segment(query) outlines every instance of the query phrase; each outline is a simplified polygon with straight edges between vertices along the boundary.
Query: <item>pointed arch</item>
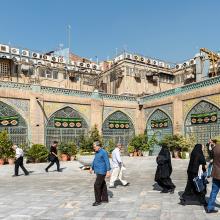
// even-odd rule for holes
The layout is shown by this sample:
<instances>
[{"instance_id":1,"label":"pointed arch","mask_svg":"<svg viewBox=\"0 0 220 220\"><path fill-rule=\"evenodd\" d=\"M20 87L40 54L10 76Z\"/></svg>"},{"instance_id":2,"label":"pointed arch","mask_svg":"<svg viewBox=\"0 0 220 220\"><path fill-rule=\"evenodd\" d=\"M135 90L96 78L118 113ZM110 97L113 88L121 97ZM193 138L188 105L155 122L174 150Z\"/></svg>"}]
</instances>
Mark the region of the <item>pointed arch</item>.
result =
<instances>
[{"instance_id":1,"label":"pointed arch","mask_svg":"<svg viewBox=\"0 0 220 220\"><path fill-rule=\"evenodd\" d=\"M173 125L172 121L170 117L167 113L162 110L158 108L154 111L152 113L148 118L147 120L147 124L146 129L148 137L150 138L154 135L156 135L156 139L159 141L166 135L172 135L173 133ZM160 146L159 145L155 145L152 150L151 154L153 155L157 155L158 154L160 150Z\"/></svg>"},{"instance_id":2,"label":"pointed arch","mask_svg":"<svg viewBox=\"0 0 220 220\"><path fill-rule=\"evenodd\" d=\"M220 135L220 109L214 104L209 101L205 100L201 100L191 108L186 116L184 123L185 133L186 136L191 136L195 137L197 143L206 144L210 138L212 138Z\"/></svg>"},{"instance_id":3,"label":"pointed arch","mask_svg":"<svg viewBox=\"0 0 220 220\"><path fill-rule=\"evenodd\" d=\"M104 141L104 145L107 145L110 139L114 141L115 144L120 143L121 143L126 149L131 139L135 134L135 131L133 123L130 117L122 111L118 110L109 115L105 120L102 127L102 132Z\"/></svg>"},{"instance_id":4,"label":"pointed arch","mask_svg":"<svg viewBox=\"0 0 220 220\"><path fill-rule=\"evenodd\" d=\"M51 115L46 125L46 133L45 131L46 136L45 141L46 139L46 146L50 146L51 145L53 141L64 142L69 142L74 141L77 145L79 142L79 138L80 136L88 133L88 124L80 112L76 111L76 110L69 106L67 106L58 110Z\"/></svg>"},{"instance_id":5,"label":"pointed arch","mask_svg":"<svg viewBox=\"0 0 220 220\"><path fill-rule=\"evenodd\" d=\"M25 120L21 115L21 114L17 112L14 108L7 104L1 101L0 102L0 130L4 130L4 129L8 131L9 137L14 144L18 144L19 145L28 143L28 129L27 124Z\"/></svg>"}]
</instances>

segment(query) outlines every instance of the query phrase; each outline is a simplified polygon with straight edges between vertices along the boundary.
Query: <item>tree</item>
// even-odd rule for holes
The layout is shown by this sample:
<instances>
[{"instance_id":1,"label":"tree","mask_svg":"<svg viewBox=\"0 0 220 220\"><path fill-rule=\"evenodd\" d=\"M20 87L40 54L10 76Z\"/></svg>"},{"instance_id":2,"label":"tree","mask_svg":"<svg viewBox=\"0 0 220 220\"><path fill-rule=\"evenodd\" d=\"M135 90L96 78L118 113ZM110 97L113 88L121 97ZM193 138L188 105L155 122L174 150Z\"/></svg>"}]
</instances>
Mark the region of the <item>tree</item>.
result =
<instances>
[{"instance_id":1,"label":"tree","mask_svg":"<svg viewBox=\"0 0 220 220\"><path fill-rule=\"evenodd\" d=\"M4 130L0 132L0 158L6 159L7 158L11 158L15 156L15 154L12 148L13 143L12 142L9 138L7 130Z\"/></svg>"}]
</instances>

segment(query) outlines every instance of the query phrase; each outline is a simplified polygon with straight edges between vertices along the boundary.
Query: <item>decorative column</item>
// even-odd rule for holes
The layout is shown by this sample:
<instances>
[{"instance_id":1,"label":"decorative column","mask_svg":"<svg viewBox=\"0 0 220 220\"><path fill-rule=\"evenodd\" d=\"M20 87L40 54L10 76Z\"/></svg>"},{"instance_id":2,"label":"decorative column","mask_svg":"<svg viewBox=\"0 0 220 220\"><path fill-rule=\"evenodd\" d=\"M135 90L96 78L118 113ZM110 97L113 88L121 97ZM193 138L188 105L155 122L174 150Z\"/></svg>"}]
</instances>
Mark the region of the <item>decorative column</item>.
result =
<instances>
[{"instance_id":1,"label":"decorative column","mask_svg":"<svg viewBox=\"0 0 220 220\"><path fill-rule=\"evenodd\" d=\"M176 134L181 134L183 135L184 128L183 113L183 105L182 100L178 100L177 97L175 100L174 98L173 105L173 133Z\"/></svg>"},{"instance_id":2,"label":"decorative column","mask_svg":"<svg viewBox=\"0 0 220 220\"><path fill-rule=\"evenodd\" d=\"M40 92L40 85L32 85L32 92L30 96L30 125L32 140L30 141L34 144L44 144L45 142L44 138L45 138L44 132L45 130L45 124L43 110L42 108L43 104L43 96Z\"/></svg>"}]
</instances>

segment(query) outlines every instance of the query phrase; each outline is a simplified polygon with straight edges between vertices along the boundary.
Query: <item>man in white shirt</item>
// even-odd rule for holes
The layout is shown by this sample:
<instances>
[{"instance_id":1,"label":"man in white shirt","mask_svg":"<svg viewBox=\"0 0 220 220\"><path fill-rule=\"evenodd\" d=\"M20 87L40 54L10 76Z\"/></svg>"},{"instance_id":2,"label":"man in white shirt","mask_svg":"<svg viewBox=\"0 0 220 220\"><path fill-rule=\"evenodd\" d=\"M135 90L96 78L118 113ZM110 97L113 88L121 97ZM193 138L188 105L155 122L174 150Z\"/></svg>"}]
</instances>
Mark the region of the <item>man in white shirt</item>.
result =
<instances>
[{"instance_id":1,"label":"man in white shirt","mask_svg":"<svg viewBox=\"0 0 220 220\"><path fill-rule=\"evenodd\" d=\"M118 178L120 180L123 186L126 186L130 184L125 180L123 180L123 170L125 170L125 166L124 168L121 158L121 153L120 153L122 146L121 144L117 144L117 145L113 151L112 154L112 172L110 180L110 184L109 188L115 188L115 182Z\"/></svg>"},{"instance_id":2,"label":"man in white shirt","mask_svg":"<svg viewBox=\"0 0 220 220\"><path fill-rule=\"evenodd\" d=\"M14 173L13 177L18 176L19 169L19 165L23 171L26 174L24 175L29 175L29 173L25 168L23 165L23 158L24 154L23 150L16 145L13 145L12 147L14 150L16 154L15 157L16 157L15 166L15 175Z\"/></svg>"}]
</instances>

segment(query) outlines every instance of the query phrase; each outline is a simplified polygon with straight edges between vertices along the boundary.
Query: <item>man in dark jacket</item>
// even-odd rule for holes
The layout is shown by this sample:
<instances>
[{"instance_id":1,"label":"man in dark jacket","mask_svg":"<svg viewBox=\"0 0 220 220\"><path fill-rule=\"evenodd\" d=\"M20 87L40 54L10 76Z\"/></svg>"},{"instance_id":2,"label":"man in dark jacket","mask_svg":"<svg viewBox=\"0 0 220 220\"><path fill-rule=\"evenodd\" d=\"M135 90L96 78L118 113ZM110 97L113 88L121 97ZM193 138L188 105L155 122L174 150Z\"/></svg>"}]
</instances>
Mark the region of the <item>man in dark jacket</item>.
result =
<instances>
[{"instance_id":1,"label":"man in dark jacket","mask_svg":"<svg viewBox=\"0 0 220 220\"><path fill-rule=\"evenodd\" d=\"M217 210L215 210L214 206L216 198L220 188L220 145L218 142L215 147L213 149L213 164L212 175L211 175L213 178L212 186L212 190L210 196L208 204L206 211L208 213L215 213L219 211Z\"/></svg>"},{"instance_id":2,"label":"man in dark jacket","mask_svg":"<svg viewBox=\"0 0 220 220\"><path fill-rule=\"evenodd\" d=\"M60 165L58 157L57 150L58 142L56 141L54 141L50 149L49 159L50 161L51 162L45 170L47 173L48 171L48 169L56 163L57 167L57 171L60 172L61 172L60 167Z\"/></svg>"},{"instance_id":3,"label":"man in dark jacket","mask_svg":"<svg viewBox=\"0 0 220 220\"><path fill-rule=\"evenodd\" d=\"M101 202L107 203L108 202L107 185L106 187L105 177L110 177L110 164L108 156L108 153L103 149L102 149L100 144L97 140L93 145L93 148L96 153L90 171L91 174L93 170L94 171L96 175L96 180L94 185L95 197L95 201L93 204L93 206L97 206L101 204Z\"/></svg>"}]
</instances>

